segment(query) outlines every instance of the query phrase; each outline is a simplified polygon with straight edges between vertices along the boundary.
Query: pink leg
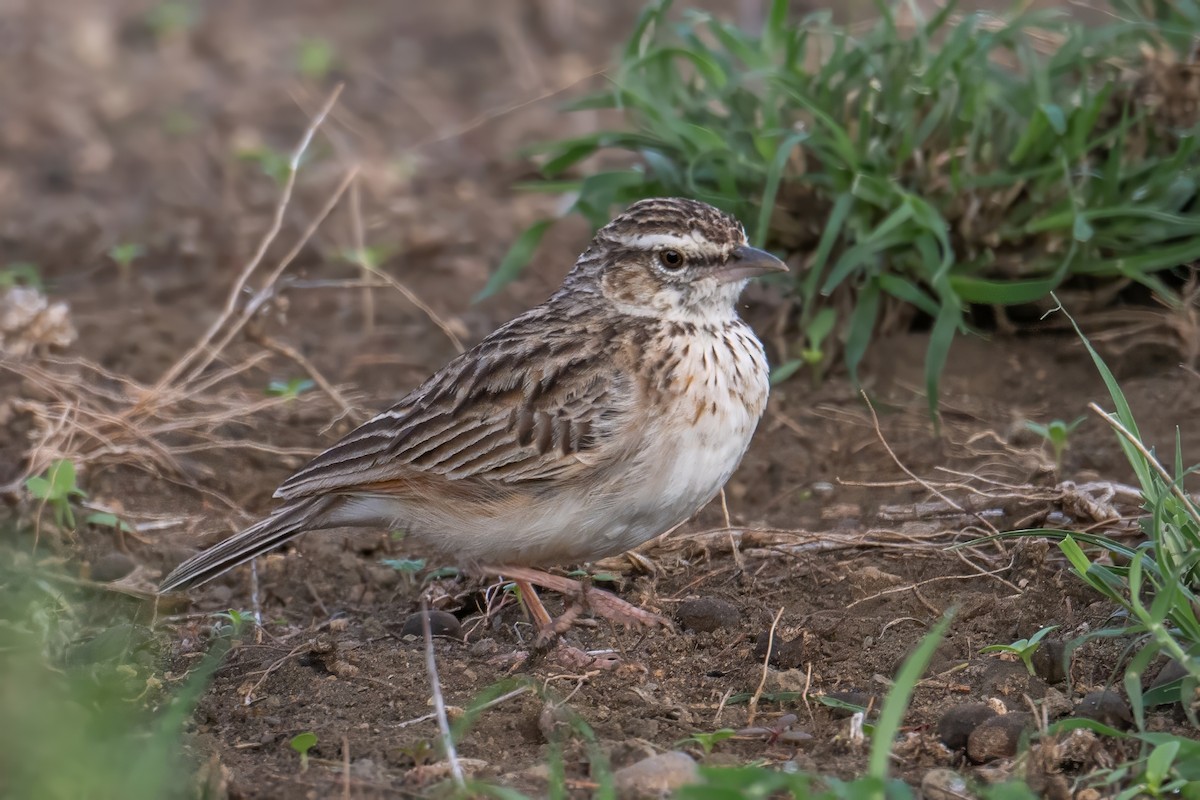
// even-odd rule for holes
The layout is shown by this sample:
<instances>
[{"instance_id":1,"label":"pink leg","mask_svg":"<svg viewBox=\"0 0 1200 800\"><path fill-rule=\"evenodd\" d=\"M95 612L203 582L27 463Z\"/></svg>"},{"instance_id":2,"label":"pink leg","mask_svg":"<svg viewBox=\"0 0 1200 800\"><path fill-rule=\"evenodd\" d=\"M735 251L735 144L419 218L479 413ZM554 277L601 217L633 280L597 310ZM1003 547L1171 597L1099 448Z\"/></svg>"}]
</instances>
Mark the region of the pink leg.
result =
<instances>
[{"instance_id":1,"label":"pink leg","mask_svg":"<svg viewBox=\"0 0 1200 800\"><path fill-rule=\"evenodd\" d=\"M528 593L535 598L532 585L552 590L568 596L581 599L589 609L598 615L617 623L631 626L662 627L671 627L670 621L659 615L636 606L607 591L591 588L586 589L577 581L526 567L488 567L487 572L513 579L521 589L522 593ZM543 607L541 612L549 623L551 619ZM537 613L532 612L541 624Z\"/></svg>"}]
</instances>

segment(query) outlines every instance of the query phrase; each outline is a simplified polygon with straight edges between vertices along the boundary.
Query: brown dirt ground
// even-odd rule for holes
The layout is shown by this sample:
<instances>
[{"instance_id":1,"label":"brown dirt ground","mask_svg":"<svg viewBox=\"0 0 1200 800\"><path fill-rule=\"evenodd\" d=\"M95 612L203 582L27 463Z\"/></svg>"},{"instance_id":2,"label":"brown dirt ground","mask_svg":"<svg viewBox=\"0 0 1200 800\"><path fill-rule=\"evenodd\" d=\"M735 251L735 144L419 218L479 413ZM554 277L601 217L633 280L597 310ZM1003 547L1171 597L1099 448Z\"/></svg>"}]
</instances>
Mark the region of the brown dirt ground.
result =
<instances>
[{"instance_id":1,"label":"brown dirt ground","mask_svg":"<svg viewBox=\"0 0 1200 800\"><path fill-rule=\"evenodd\" d=\"M924 339L916 332L881 340L863 371L881 426L842 378L814 386L799 378L779 388L750 453L727 489L731 534L718 503L645 552L646 560L614 559L599 567L618 574L621 594L669 614L690 597L724 598L739 611L736 625L713 632L635 633L600 626L575 628L566 639L583 650L617 650L616 668L562 663L553 652L519 664L512 654L529 649L529 628L512 598L497 599L488 615L481 581L451 578L421 585L378 563L405 554L386 534L315 535L260 563L262 632L235 650L200 703L191 745L214 759L231 798L322 797L341 791L343 747L350 755L353 797L394 797L423 792L440 774L422 764L437 735L431 711L422 641L399 635L422 594L462 618L466 642L440 638L435 646L446 701L461 709L502 679L521 676L537 688L482 712L459 746L480 777L544 794L548 739L538 721L547 697L562 700L593 728L601 751L616 768L701 731L746 725L749 706L736 695L754 692L765 673L754 643L781 610L776 635L797 644L785 665L768 670L764 690L883 694L898 665L945 609L959 612L909 710L896 772L915 782L932 766L962 763L934 742L933 727L949 705L993 697L1015 711L1047 696L1047 684L978 649L1057 624L1064 639L1103 625L1112 610L1067 573L1054 548L1009 544L947 550L993 527L1089 522L1023 420L1074 419L1094 400L1108 406L1102 384L1078 342L1059 331L959 340L945 374L942 436L934 435L921 394ZM289 149L337 77L349 79L327 138L320 139L284 223L285 241L299 235L353 158L363 166L360 199L367 243L393 248L384 265L470 342L548 293L587 237L577 221L558 227L527 276L494 300L469 303L516 232L552 207L553 199L514 194L513 183L532 172L512 151L537 137L584 131L595 117L554 115L554 99L516 106L581 80L601 65L637 3L606 13L557 2L488 10L464 0L427 4L280 2L213 4L185 32L157 37L144 21L153 3L113 0L101 3L4 3L0 36L24 47L0 47L0 97L10 111L0 129L0 262L37 262L82 335L72 353L143 381L156 379L210 322L269 221L277 189L236 153L259 143ZM323 395L316 392L211 434L286 449L283 455L252 448L194 453L181 463L186 474L164 481L129 463L84 464L82 482L96 501L121 506L133 521L163 521L162 529L122 543L95 529L80 535L84 560L94 565L117 546L127 549L147 582L199 544L248 520L215 498L257 514L289 470L349 427ZM453 354L452 344L423 315L390 290L375 293L375 325L368 330L359 290L292 291L263 329L294 346L366 411L386 405ZM1114 336L1108 351L1148 438L1170 462L1178 423L1186 454L1200 452L1200 394L1172 348L1149 341L1136 349ZM813 739L797 744L738 739L720 744L710 763L788 762L844 778L863 771L866 751L847 739L847 720L816 702L762 700L757 717L768 722L790 711ZM192 595L196 612L169 617L171 678L182 674L200 651L214 611L251 606L245 569ZM1092 414L1074 434L1060 477L1079 483L1131 480L1112 433ZM303 251L292 271L310 280L354 277L336 254L354 243L352 216L339 208ZM1056 690L1071 700L1111 682L1121 647L1087 645ZM924 504L936 499L895 462L967 503L962 484L1022 487L963 513ZM325 37L338 53L334 73L325 83L295 77L295 49L307 37ZM20 473L30 422L16 413L0 431L0 485ZM118 241L144 242L148 251L125 281L103 253ZM582 797L590 787L589 751L576 741L565 748L566 774ZM302 730L318 734L313 767L302 774L287 741ZM299 374L296 365L279 358L245 377L250 387ZM779 301L757 290L749 316L765 330ZM5 396L37 393L6 373ZM248 341L231 349L231 362L257 349ZM1150 724L1170 728L1174 718L1160 713Z\"/></svg>"}]
</instances>

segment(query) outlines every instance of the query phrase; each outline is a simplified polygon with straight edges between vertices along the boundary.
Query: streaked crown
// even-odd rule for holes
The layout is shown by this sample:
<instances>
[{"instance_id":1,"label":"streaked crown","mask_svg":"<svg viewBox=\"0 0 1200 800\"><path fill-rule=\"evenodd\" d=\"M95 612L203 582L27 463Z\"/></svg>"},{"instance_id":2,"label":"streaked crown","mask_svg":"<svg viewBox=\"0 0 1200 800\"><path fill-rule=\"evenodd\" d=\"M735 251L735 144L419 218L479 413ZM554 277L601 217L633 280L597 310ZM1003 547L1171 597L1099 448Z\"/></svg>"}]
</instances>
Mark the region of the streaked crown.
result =
<instances>
[{"instance_id":1,"label":"streaked crown","mask_svg":"<svg viewBox=\"0 0 1200 800\"><path fill-rule=\"evenodd\" d=\"M672 243L687 247L708 247L718 251L730 249L746 241L744 229L737 219L708 204L685 198L652 198L636 202L600 230L596 237L616 243L647 249Z\"/></svg>"}]
</instances>

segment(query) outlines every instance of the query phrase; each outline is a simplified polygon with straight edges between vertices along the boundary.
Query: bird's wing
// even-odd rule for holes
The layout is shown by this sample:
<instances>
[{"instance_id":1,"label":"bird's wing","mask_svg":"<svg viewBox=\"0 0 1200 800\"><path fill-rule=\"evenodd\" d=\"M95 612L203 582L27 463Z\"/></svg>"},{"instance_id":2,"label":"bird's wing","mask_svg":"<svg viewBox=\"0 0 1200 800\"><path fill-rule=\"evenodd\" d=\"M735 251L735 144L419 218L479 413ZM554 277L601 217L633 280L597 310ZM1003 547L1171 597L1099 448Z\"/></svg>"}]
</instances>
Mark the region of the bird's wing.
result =
<instances>
[{"instance_id":1,"label":"bird's wing","mask_svg":"<svg viewBox=\"0 0 1200 800\"><path fill-rule=\"evenodd\" d=\"M553 332L534 318L518 318L442 369L401 402L357 428L282 484L275 497L293 499L328 493L419 491L460 481L483 482L499 489L532 482L567 480L624 456L619 431L630 423L635 390L630 379L614 366L615 339L596 335L596 331Z\"/></svg>"}]
</instances>

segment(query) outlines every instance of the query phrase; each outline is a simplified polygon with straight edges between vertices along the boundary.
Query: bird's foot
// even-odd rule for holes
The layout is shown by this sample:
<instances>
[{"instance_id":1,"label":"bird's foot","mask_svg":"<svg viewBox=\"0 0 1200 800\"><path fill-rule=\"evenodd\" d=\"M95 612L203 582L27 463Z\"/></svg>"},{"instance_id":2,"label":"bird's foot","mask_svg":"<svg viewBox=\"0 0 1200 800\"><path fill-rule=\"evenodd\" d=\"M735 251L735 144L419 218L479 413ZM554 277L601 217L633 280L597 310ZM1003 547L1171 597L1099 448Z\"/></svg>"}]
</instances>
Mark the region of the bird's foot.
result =
<instances>
[{"instance_id":1,"label":"bird's foot","mask_svg":"<svg viewBox=\"0 0 1200 800\"><path fill-rule=\"evenodd\" d=\"M618 597L610 592L592 587L571 579L524 567L497 567L488 571L513 579L521 590L523 599L539 631L538 640L543 644L564 633L585 610L616 623L633 627L671 627L670 621L660 615L641 608ZM577 603L571 606L557 619L551 617L537 597L534 585L579 599Z\"/></svg>"}]
</instances>

